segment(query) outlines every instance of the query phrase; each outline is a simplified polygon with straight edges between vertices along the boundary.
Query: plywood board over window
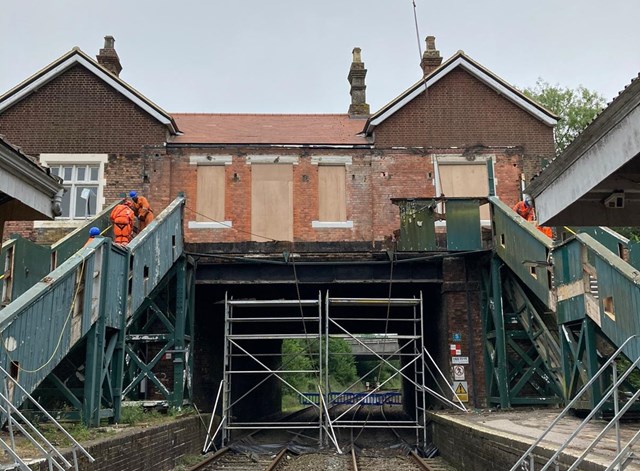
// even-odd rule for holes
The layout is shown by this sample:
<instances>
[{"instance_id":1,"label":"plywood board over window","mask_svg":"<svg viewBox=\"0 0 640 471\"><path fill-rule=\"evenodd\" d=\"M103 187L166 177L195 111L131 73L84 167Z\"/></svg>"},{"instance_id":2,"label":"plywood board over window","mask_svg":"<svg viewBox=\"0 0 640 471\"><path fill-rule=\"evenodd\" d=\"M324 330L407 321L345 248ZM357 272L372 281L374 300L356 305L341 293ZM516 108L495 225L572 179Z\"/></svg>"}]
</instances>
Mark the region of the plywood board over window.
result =
<instances>
[{"instance_id":1,"label":"plywood board over window","mask_svg":"<svg viewBox=\"0 0 640 471\"><path fill-rule=\"evenodd\" d=\"M487 167L485 162L479 163L452 163L446 162L438 165L441 192L447 197L487 197L489 192ZM480 208L480 212L481 219L486 220L490 219L489 207L486 205Z\"/></svg>"},{"instance_id":2,"label":"plywood board over window","mask_svg":"<svg viewBox=\"0 0 640 471\"><path fill-rule=\"evenodd\" d=\"M252 240L262 242L270 240L287 241L293 241L293 165L279 164L252 164L251 168L252 194L251 226Z\"/></svg>"},{"instance_id":3,"label":"plywood board over window","mask_svg":"<svg viewBox=\"0 0 640 471\"><path fill-rule=\"evenodd\" d=\"M346 221L346 188L345 179L346 171L344 166L321 166L318 167L319 195L319 221L338 222Z\"/></svg>"},{"instance_id":4,"label":"plywood board over window","mask_svg":"<svg viewBox=\"0 0 640 471\"><path fill-rule=\"evenodd\" d=\"M220 165L212 166L208 166L198 165L197 170L196 222L219 222L224 220L225 192L225 167Z\"/></svg>"}]
</instances>

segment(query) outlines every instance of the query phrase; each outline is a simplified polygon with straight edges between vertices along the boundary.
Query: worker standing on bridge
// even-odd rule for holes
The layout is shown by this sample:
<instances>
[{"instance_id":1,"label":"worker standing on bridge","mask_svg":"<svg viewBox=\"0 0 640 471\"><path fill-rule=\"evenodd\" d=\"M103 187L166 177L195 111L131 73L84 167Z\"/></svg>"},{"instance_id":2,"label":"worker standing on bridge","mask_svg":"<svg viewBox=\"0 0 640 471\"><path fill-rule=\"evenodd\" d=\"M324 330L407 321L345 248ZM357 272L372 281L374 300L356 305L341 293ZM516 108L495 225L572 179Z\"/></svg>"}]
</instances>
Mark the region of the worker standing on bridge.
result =
<instances>
[{"instance_id":1,"label":"worker standing on bridge","mask_svg":"<svg viewBox=\"0 0 640 471\"><path fill-rule=\"evenodd\" d=\"M543 226L539 226L536 222L535 209L534 211L533 202L531 196L524 194L523 196L523 200L518 202L513 208L514 211L522 217L529 222L533 222L538 230L550 238L553 238L553 233L550 227Z\"/></svg>"},{"instance_id":2,"label":"worker standing on bridge","mask_svg":"<svg viewBox=\"0 0 640 471\"><path fill-rule=\"evenodd\" d=\"M535 217L532 199L528 194L523 195L523 200L518 202L513 208L514 211L526 220L530 222L534 221Z\"/></svg>"},{"instance_id":3,"label":"worker standing on bridge","mask_svg":"<svg viewBox=\"0 0 640 471\"><path fill-rule=\"evenodd\" d=\"M152 210L148 201L144 196L139 196L136 191L130 191L129 195L133 202L135 214L139 221L138 231L140 232L148 225L153 221L154 217L153 210Z\"/></svg>"},{"instance_id":4,"label":"worker standing on bridge","mask_svg":"<svg viewBox=\"0 0 640 471\"><path fill-rule=\"evenodd\" d=\"M126 246L131 240L133 236L133 231L135 218L135 214L130 201L126 200L115 206L110 215L110 218L113 224L114 242L123 246Z\"/></svg>"}]
</instances>

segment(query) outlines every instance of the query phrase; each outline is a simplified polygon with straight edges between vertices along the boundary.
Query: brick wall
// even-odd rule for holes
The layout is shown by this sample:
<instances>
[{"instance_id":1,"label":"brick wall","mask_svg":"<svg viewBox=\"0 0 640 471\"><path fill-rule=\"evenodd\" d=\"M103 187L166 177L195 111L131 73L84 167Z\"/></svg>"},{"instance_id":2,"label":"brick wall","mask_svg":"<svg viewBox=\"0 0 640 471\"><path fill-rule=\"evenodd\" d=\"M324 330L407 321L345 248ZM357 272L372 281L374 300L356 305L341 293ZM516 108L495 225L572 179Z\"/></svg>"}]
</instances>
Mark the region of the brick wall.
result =
<instances>
[{"instance_id":1,"label":"brick wall","mask_svg":"<svg viewBox=\"0 0 640 471\"><path fill-rule=\"evenodd\" d=\"M469 397L468 407L485 407L488 403L486 395L484 354L484 343L482 330L481 305L481 283L482 271L479 260L471 257L460 256L443 258L442 310L444 333L441 346L442 351L449 352L449 344L459 344L461 348L461 356L469 357L469 364L464 365ZM453 379L451 353L445 363L441 365L442 370ZM460 341L453 341L453 334L458 334L462 337Z\"/></svg>"},{"instance_id":2,"label":"brick wall","mask_svg":"<svg viewBox=\"0 0 640 471\"><path fill-rule=\"evenodd\" d=\"M399 226L399 208L391 203L391 198L429 197L435 195L433 154L454 154L466 161L457 149L441 149L428 153L415 149L315 151L311 152L284 148L275 151L245 147L220 149L192 148L171 148L164 162L165 171L158 176L162 184L151 184L150 195L153 202L168 202L180 192L186 195L185 232L188 243L251 241L251 166L246 163L246 154L281 155L298 157L298 164L293 165L294 242L380 241L390 239ZM190 155L232 156L232 165L225 165L225 220L232 222L232 228L214 229L188 229L188 221L195 221L197 206L197 166L189 163ZM311 163L312 157L338 154L352 158L352 164L346 166L346 188L347 220L353 221L353 228L312 228L312 221L318 220L318 166ZM509 204L514 204L519 198L523 155L518 149L488 148L476 154L495 156L495 172L498 196Z\"/></svg>"},{"instance_id":3,"label":"brick wall","mask_svg":"<svg viewBox=\"0 0 640 471\"><path fill-rule=\"evenodd\" d=\"M537 172L542 158L551 159L554 155L553 132L551 128L521 109L465 71L456 69L429 88L428 92L418 96L378 126L375 131L375 148L388 148L396 146L423 147L427 149L457 147L462 149L474 146L509 146L522 148L525 156L523 172L528 180Z\"/></svg>"},{"instance_id":4,"label":"brick wall","mask_svg":"<svg viewBox=\"0 0 640 471\"><path fill-rule=\"evenodd\" d=\"M8 141L21 147L27 154L36 155L43 153L139 153L144 145L161 144L167 139L164 126L80 65L75 65L56 79L51 81L26 98L0 114L0 131Z\"/></svg>"},{"instance_id":5,"label":"brick wall","mask_svg":"<svg viewBox=\"0 0 640 471\"><path fill-rule=\"evenodd\" d=\"M90 464L84 457L80 460L79 469L83 471L169 471L176 467L182 457L186 455L200 454L203 445L206 429L199 417L188 417L169 423L143 429L138 426L115 436L83 445L96 461ZM49 470L47 465L44 461L37 469L41 471ZM204 420L208 423L209 417L204 415ZM69 460L70 453L64 454Z\"/></svg>"}]
</instances>

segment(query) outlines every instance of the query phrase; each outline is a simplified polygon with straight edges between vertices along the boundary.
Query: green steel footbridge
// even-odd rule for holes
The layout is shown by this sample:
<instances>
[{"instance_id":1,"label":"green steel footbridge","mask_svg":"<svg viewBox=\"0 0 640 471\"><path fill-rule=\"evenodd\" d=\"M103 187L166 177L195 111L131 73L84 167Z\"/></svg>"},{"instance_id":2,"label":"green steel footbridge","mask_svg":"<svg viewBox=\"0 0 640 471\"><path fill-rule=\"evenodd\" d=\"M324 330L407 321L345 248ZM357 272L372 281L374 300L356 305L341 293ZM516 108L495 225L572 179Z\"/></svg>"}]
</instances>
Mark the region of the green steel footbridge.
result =
<instances>
[{"instance_id":1,"label":"green steel footbridge","mask_svg":"<svg viewBox=\"0 0 640 471\"><path fill-rule=\"evenodd\" d=\"M190 400L195 279L193 265L184 251L183 224L184 199L178 196L156 219L125 248L113 244L109 237L97 238L83 248L90 225L107 231L111 207L49 248L16 237L3 244L4 273L0 317L0 365L21 387L7 387L4 399L20 407L29 393L57 417L74 418L94 427L104 418L119 422L123 399L137 394L141 386L177 409ZM401 222L397 251L459 253L486 249L482 327L488 401L505 408L521 405L567 404L617 347L640 332L640 247L607 229L594 228L578 232L562 231L558 241L551 241L495 197L483 198L396 199ZM605 374L577 406L588 409L597 403L612 383ZM632 361L640 356L638 342L627 342L623 352ZM491 220L480 223L480 205L491 206ZM446 232L441 218L446 212Z\"/></svg>"}]
</instances>

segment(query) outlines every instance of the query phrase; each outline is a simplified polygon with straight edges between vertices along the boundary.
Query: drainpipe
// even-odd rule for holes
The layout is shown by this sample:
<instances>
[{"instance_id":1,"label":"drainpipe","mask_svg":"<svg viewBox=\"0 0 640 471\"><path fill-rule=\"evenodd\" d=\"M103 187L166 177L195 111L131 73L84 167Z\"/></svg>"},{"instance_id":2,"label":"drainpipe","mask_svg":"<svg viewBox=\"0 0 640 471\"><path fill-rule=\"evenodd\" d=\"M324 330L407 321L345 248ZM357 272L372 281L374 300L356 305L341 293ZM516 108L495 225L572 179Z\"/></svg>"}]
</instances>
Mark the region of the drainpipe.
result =
<instances>
[{"instance_id":1,"label":"drainpipe","mask_svg":"<svg viewBox=\"0 0 640 471\"><path fill-rule=\"evenodd\" d=\"M52 211L54 216L61 216L62 214L61 204L65 189L63 188L55 194L52 200Z\"/></svg>"}]
</instances>

